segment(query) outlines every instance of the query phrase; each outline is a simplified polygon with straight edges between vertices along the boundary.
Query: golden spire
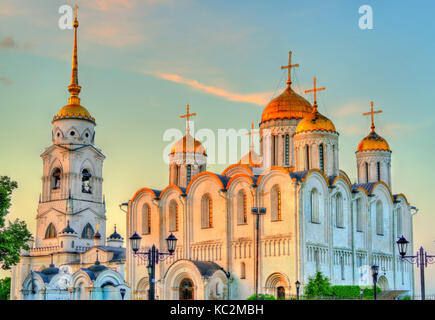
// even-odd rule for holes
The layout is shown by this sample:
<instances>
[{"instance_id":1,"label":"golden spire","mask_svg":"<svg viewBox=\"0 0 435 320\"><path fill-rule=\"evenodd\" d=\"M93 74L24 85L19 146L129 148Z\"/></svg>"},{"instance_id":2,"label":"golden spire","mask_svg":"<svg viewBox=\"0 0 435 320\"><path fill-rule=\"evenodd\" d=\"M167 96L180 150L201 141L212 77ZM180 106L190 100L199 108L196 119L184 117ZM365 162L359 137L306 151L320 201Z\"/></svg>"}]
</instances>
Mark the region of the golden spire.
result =
<instances>
[{"instance_id":1,"label":"golden spire","mask_svg":"<svg viewBox=\"0 0 435 320\"><path fill-rule=\"evenodd\" d=\"M317 111L317 93L318 91L322 91L326 89L326 87L318 88L316 86L316 77L314 77L313 80L313 89L305 90L305 93L310 93L312 92L314 97L313 112L314 113L318 112Z\"/></svg>"},{"instance_id":2,"label":"golden spire","mask_svg":"<svg viewBox=\"0 0 435 320\"><path fill-rule=\"evenodd\" d=\"M189 112L190 108L189 104L187 104L187 113L185 114L180 116L180 118L186 118L186 134L189 134L190 130L189 123L190 118L195 116L198 114L194 113L191 113Z\"/></svg>"},{"instance_id":3,"label":"golden spire","mask_svg":"<svg viewBox=\"0 0 435 320\"><path fill-rule=\"evenodd\" d=\"M299 64L296 64L292 65L291 60L292 55L292 51L289 51L289 64L286 66L281 66L281 69L288 69L288 75L287 84L287 88L289 88L292 82L291 81L291 69L295 67L299 67Z\"/></svg>"},{"instance_id":4,"label":"golden spire","mask_svg":"<svg viewBox=\"0 0 435 320\"><path fill-rule=\"evenodd\" d=\"M80 99L78 96L81 90L81 88L78 83L78 69L77 46L77 30L79 25L77 13L78 6L75 4L75 16L73 24L74 30L74 43L73 48L72 67L71 82L68 87L68 91L70 92L69 104L73 104L78 105L80 104Z\"/></svg>"},{"instance_id":5,"label":"golden spire","mask_svg":"<svg viewBox=\"0 0 435 320\"><path fill-rule=\"evenodd\" d=\"M373 133L375 128L374 121L374 114L381 113L382 113L382 110L380 110L374 111L374 103L375 102L371 101L371 110L372 111L361 114L364 116L369 115L371 115L371 132Z\"/></svg>"}]
</instances>

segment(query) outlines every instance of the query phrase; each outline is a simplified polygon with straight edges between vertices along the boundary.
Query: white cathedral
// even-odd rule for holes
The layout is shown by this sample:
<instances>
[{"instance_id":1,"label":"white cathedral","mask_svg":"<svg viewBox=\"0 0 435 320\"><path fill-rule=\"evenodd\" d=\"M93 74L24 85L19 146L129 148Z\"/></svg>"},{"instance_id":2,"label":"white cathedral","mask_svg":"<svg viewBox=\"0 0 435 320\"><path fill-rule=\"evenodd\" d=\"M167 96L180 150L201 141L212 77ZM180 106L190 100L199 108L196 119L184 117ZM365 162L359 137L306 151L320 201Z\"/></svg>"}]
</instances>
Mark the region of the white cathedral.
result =
<instances>
[{"instance_id":1,"label":"white cathedral","mask_svg":"<svg viewBox=\"0 0 435 320\"><path fill-rule=\"evenodd\" d=\"M418 210L410 204L403 193L392 193L391 168L391 151L386 140L375 133L373 103L371 110L372 124L371 131L356 147L357 183L353 183L339 165L339 135L332 121L319 113L316 98L317 88L307 91L315 93L313 105L292 90L290 60L287 88L264 108L260 124L260 156L253 150L220 173L207 172L207 150L189 132L174 144L169 156L169 185L162 190L145 187L138 190L128 202L126 227L128 237L136 232L142 237L141 251L145 251L155 244L161 251L166 249L166 237L172 232L178 240L174 255L156 265L156 298L181 300L202 299L245 299L257 291L285 299L296 294L295 282L301 282L301 294L310 277L320 270L335 285L371 285L370 265L379 265L379 286L384 290L402 290L412 294L414 289L412 266L400 261L395 242L402 233L413 244L412 217ZM72 76L69 102L53 119L53 143L42 155L43 163L42 194L38 209L35 243L29 251L23 253L20 263L13 269L11 295L15 299L148 299L149 281L147 263L134 255L129 243L123 249L123 239L116 231L105 240L105 203L102 196L102 167L105 156L94 146L95 120L80 103L77 73L77 21L76 17ZM252 207L264 213L258 217L258 230Z\"/></svg>"}]
</instances>

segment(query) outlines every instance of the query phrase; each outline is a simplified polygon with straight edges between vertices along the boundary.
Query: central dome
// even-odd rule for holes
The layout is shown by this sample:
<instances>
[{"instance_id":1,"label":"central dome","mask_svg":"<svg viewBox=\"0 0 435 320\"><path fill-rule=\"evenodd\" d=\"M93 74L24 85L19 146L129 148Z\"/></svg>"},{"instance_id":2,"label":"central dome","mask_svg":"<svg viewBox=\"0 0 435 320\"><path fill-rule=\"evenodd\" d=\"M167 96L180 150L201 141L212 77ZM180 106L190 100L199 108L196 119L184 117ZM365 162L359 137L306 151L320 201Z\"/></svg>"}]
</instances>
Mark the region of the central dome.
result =
<instances>
[{"instance_id":1,"label":"central dome","mask_svg":"<svg viewBox=\"0 0 435 320\"><path fill-rule=\"evenodd\" d=\"M186 153L201 153L205 155L206 155L206 151L202 144L197 140L192 137L188 132L184 137L176 142L173 146L171 152L171 154L179 152Z\"/></svg>"},{"instance_id":2,"label":"central dome","mask_svg":"<svg viewBox=\"0 0 435 320\"><path fill-rule=\"evenodd\" d=\"M263 112L261 122L265 122L270 120L281 119L299 119L304 118L304 116L312 112L312 107L310 103L305 99L292 90L292 89L289 85L282 94L272 100L266 107Z\"/></svg>"},{"instance_id":3,"label":"central dome","mask_svg":"<svg viewBox=\"0 0 435 320\"><path fill-rule=\"evenodd\" d=\"M58 113L54 116L53 120L68 119L82 119L87 120L93 122L95 122L95 120L90 114L86 108L78 104L68 104L60 109Z\"/></svg>"}]
</instances>

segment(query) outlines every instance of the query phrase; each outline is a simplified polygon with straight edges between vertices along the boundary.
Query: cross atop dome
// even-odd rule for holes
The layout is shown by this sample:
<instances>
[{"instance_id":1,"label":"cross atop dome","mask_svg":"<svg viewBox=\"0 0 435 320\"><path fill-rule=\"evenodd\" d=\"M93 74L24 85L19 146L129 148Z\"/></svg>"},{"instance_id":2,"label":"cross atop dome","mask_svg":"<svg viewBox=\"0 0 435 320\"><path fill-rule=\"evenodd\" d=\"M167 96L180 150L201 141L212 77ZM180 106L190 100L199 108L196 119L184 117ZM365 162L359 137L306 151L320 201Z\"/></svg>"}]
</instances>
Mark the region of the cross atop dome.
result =
<instances>
[{"instance_id":1,"label":"cross atop dome","mask_svg":"<svg viewBox=\"0 0 435 320\"><path fill-rule=\"evenodd\" d=\"M312 91L314 98L313 111L314 113L317 112L317 93L318 91L322 91L326 89L326 87L318 88L316 86L316 77L314 77L313 80L313 89L311 89L305 90L305 93L311 93Z\"/></svg>"},{"instance_id":2,"label":"cross atop dome","mask_svg":"<svg viewBox=\"0 0 435 320\"><path fill-rule=\"evenodd\" d=\"M287 87L290 87L291 83L291 69L297 67L299 67L299 64L294 64L292 65L291 59L292 55L292 51L289 51L289 64L286 66L281 66L281 69L288 69L288 76L287 83Z\"/></svg>"},{"instance_id":3,"label":"cross atop dome","mask_svg":"<svg viewBox=\"0 0 435 320\"><path fill-rule=\"evenodd\" d=\"M361 114L364 116L371 115L371 132L374 132L375 127L374 122L374 114L382 113L383 112L382 110L378 110L374 111L374 103L375 102L371 101L371 110L372 111Z\"/></svg>"},{"instance_id":4,"label":"cross atop dome","mask_svg":"<svg viewBox=\"0 0 435 320\"><path fill-rule=\"evenodd\" d=\"M190 130L189 124L190 118L195 116L198 114L194 113L190 113L190 107L188 103L187 106L187 113L185 114L180 116L180 118L186 118L186 134L188 134Z\"/></svg>"},{"instance_id":5,"label":"cross atop dome","mask_svg":"<svg viewBox=\"0 0 435 320\"><path fill-rule=\"evenodd\" d=\"M254 122L252 122L251 125L251 131L245 134L249 136L250 136L250 151L253 151L254 149L254 140L253 135L261 132L259 130L255 131L254 128Z\"/></svg>"}]
</instances>

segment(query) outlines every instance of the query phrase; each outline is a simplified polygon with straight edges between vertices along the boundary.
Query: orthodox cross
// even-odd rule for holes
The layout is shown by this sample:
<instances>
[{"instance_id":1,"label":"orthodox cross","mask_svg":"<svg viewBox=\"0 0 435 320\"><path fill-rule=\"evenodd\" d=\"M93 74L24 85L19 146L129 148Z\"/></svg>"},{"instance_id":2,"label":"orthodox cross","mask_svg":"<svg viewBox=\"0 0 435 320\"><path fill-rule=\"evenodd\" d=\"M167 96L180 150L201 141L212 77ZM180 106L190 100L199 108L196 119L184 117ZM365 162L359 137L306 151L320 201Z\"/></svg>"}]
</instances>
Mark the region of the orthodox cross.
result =
<instances>
[{"instance_id":1,"label":"orthodox cross","mask_svg":"<svg viewBox=\"0 0 435 320\"><path fill-rule=\"evenodd\" d=\"M314 98L314 107L316 111L317 109L317 93L318 91L322 91L326 89L326 87L318 88L316 86L316 77L314 77L313 80L313 89L305 90L305 93L311 93L312 91Z\"/></svg>"},{"instance_id":2,"label":"orthodox cross","mask_svg":"<svg viewBox=\"0 0 435 320\"><path fill-rule=\"evenodd\" d=\"M299 64L296 64L292 65L291 61L292 51L290 51L289 54L289 64L286 66L281 66L281 69L288 69L288 73L287 86L290 87L291 83L291 69L295 67L299 67Z\"/></svg>"},{"instance_id":3,"label":"orthodox cross","mask_svg":"<svg viewBox=\"0 0 435 320\"><path fill-rule=\"evenodd\" d=\"M375 127L374 122L374 114L382 113L382 110L378 110L374 111L374 103L375 102L371 101L371 110L372 111L361 114L364 116L369 115L371 115L371 132L374 132Z\"/></svg>"},{"instance_id":4,"label":"orthodox cross","mask_svg":"<svg viewBox=\"0 0 435 320\"><path fill-rule=\"evenodd\" d=\"M254 147L254 144L253 135L259 133L259 131L255 131L254 128L254 124L252 121L251 126L251 132L246 133L246 135L250 136L251 141L250 146L250 151L253 151Z\"/></svg>"},{"instance_id":5,"label":"orthodox cross","mask_svg":"<svg viewBox=\"0 0 435 320\"><path fill-rule=\"evenodd\" d=\"M194 113L190 113L190 107L188 103L187 106L187 113L183 115L180 116L180 118L186 118L186 133L189 133L190 129L189 124L190 118L195 116L198 114Z\"/></svg>"}]
</instances>

